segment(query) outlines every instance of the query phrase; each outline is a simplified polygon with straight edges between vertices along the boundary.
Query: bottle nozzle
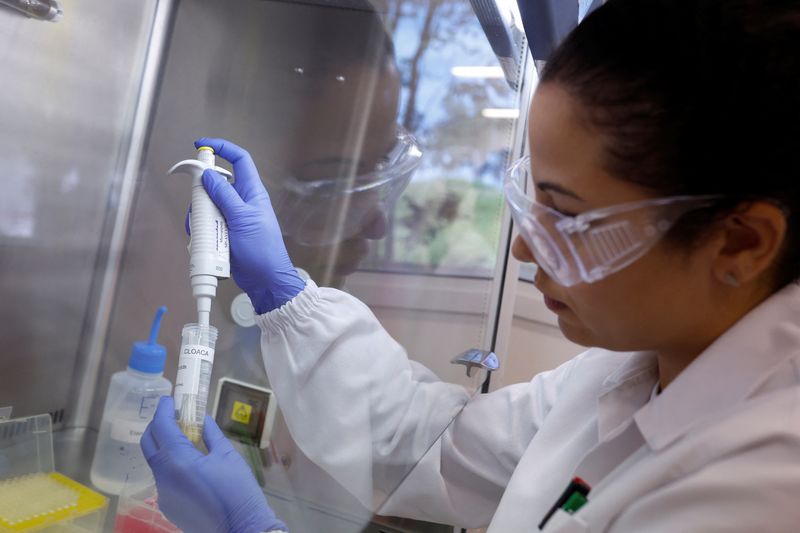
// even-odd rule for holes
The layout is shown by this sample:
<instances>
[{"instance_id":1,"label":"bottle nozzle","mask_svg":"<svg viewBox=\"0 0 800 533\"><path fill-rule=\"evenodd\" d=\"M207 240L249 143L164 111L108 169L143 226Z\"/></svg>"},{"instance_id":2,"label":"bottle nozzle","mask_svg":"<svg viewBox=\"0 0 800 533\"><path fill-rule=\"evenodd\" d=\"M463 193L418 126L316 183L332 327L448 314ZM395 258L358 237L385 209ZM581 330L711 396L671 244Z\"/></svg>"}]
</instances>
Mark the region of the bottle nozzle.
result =
<instances>
[{"instance_id":1,"label":"bottle nozzle","mask_svg":"<svg viewBox=\"0 0 800 533\"><path fill-rule=\"evenodd\" d=\"M157 311L152 324L149 339L147 343L152 345L157 343L156 342L160 326L163 315L167 312L167 306L161 306Z\"/></svg>"},{"instance_id":2,"label":"bottle nozzle","mask_svg":"<svg viewBox=\"0 0 800 533\"><path fill-rule=\"evenodd\" d=\"M166 348L156 342L163 316L167 310L166 306L161 306L156 312L151 328L149 339L148 341L140 341L134 342L128 365L131 368L138 371L148 373L162 373L166 356Z\"/></svg>"}]
</instances>

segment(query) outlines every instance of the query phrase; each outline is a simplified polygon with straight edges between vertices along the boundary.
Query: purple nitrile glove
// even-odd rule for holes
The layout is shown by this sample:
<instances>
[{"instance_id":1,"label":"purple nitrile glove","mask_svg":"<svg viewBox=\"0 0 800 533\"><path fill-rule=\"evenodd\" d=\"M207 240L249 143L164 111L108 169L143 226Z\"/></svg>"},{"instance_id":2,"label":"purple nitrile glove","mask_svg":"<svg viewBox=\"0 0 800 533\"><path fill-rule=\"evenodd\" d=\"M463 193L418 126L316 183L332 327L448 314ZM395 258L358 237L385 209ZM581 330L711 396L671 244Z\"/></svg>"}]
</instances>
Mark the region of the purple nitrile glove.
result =
<instances>
[{"instance_id":1,"label":"purple nitrile glove","mask_svg":"<svg viewBox=\"0 0 800 533\"><path fill-rule=\"evenodd\" d=\"M207 169L202 176L203 184L209 195L227 221L230 239L232 276L237 285L248 294L257 313L261 314L278 308L293 298L305 288L305 281L300 278L287 253L282 234L269 197L251 157L247 151L229 141L213 138L200 138L195 143L196 147L209 146L221 157L232 163L235 181L232 186L221 174Z\"/></svg>"},{"instance_id":2,"label":"purple nitrile glove","mask_svg":"<svg viewBox=\"0 0 800 533\"><path fill-rule=\"evenodd\" d=\"M277 530L288 531L284 523L275 516L249 467L211 417L206 415L203 432L203 439L209 451L207 455L199 451L180 430L174 418L174 403L172 397L161 397L153 419L142 436L141 447L156 481L159 508L169 520L185 532L200 533L256 533Z\"/></svg>"}]
</instances>

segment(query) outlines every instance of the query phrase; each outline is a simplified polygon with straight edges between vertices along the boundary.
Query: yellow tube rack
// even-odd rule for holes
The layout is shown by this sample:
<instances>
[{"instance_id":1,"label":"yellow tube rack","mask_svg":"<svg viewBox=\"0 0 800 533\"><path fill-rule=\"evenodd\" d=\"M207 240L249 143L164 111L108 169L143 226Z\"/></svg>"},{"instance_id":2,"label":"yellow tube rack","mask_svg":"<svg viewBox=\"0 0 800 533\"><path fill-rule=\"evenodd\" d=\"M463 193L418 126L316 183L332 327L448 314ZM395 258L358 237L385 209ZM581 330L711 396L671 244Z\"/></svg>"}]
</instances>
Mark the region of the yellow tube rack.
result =
<instances>
[{"instance_id":1,"label":"yellow tube rack","mask_svg":"<svg viewBox=\"0 0 800 533\"><path fill-rule=\"evenodd\" d=\"M95 531L94 526L87 530L77 524L67 525L75 520L99 512L97 520L89 520L89 523L102 525L108 500L98 493L57 472L24 475L0 481L0 533L36 531Z\"/></svg>"}]
</instances>

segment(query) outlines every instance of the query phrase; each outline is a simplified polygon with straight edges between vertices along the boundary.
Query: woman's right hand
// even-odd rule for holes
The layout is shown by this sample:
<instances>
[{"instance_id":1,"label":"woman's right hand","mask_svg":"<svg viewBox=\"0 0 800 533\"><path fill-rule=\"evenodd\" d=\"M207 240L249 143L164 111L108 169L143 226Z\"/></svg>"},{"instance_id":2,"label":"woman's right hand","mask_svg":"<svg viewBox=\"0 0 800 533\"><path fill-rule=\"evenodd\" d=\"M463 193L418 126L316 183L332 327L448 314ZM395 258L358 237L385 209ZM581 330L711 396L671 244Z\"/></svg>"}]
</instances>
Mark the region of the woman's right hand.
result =
<instances>
[{"instance_id":1,"label":"woman's right hand","mask_svg":"<svg viewBox=\"0 0 800 533\"><path fill-rule=\"evenodd\" d=\"M208 146L233 165L234 181L233 186L220 174L210 169L206 170L202 177L204 187L227 221L229 232L231 255L231 270L234 281L250 298L257 313L262 314L278 308L301 292L305 286L305 281L300 278L287 253L282 234L267 192L250 155L246 150L224 139L212 138L201 138L194 142L196 147Z\"/></svg>"}]
</instances>

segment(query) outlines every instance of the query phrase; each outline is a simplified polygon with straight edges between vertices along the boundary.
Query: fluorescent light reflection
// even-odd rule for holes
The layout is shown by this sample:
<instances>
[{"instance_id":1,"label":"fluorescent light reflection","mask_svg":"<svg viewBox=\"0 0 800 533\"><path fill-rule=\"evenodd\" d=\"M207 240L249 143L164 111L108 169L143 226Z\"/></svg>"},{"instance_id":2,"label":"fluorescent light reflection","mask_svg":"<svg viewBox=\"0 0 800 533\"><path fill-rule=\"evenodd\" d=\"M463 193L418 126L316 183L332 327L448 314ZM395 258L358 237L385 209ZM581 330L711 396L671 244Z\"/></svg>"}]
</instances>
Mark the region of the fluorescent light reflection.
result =
<instances>
[{"instance_id":1,"label":"fluorescent light reflection","mask_svg":"<svg viewBox=\"0 0 800 533\"><path fill-rule=\"evenodd\" d=\"M501 119L517 119L519 116L519 109L513 108L484 108L481 113L484 118Z\"/></svg>"},{"instance_id":2,"label":"fluorescent light reflection","mask_svg":"<svg viewBox=\"0 0 800 533\"><path fill-rule=\"evenodd\" d=\"M456 66L451 68L451 73L454 77L465 78L504 78L504 74L502 68L499 66Z\"/></svg>"}]
</instances>

